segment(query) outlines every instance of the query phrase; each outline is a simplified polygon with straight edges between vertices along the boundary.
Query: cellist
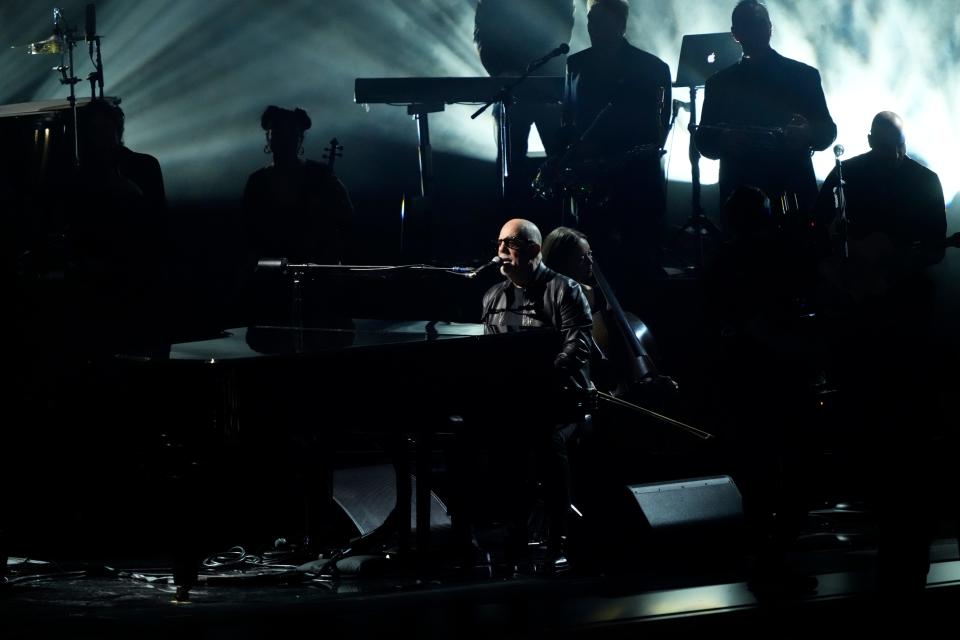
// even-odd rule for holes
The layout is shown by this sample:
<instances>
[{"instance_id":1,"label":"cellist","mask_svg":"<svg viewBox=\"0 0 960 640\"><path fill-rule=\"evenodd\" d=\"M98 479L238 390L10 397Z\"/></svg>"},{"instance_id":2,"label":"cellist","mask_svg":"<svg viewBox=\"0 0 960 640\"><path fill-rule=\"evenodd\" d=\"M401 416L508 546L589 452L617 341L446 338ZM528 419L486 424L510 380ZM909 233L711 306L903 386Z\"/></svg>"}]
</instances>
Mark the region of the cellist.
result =
<instances>
[{"instance_id":1,"label":"cellist","mask_svg":"<svg viewBox=\"0 0 960 640\"><path fill-rule=\"evenodd\" d=\"M590 304L593 316L594 360L599 360L593 368L595 381L619 396L638 394L645 400L664 399L676 392L677 386L673 380L659 372L656 362L656 350L651 332L639 318L623 310L595 261L587 236L579 230L567 227L556 227L544 240L542 251L545 265L558 272L572 278L581 284Z\"/></svg>"}]
</instances>

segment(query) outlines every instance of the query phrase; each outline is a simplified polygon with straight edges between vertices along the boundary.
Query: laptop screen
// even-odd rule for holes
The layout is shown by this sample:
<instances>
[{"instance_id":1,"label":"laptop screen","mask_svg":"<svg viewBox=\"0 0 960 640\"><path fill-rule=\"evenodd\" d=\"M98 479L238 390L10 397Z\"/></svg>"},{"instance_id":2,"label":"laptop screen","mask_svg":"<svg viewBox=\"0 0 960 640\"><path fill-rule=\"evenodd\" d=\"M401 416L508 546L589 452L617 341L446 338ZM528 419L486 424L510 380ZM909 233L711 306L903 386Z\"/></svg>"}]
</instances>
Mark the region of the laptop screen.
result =
<instances>
[{"instance_id":1,"label":"laptop screen","mask_svg":"<svg viewBox=\"0 0 960 640\"><path fill-rule=\"evenodd\" d=\"M702 86L711 75L740 61L742 54L741 48L730 32L687 35L683 36L675 86L679 87Z\"/></svg>"}]
</instances>

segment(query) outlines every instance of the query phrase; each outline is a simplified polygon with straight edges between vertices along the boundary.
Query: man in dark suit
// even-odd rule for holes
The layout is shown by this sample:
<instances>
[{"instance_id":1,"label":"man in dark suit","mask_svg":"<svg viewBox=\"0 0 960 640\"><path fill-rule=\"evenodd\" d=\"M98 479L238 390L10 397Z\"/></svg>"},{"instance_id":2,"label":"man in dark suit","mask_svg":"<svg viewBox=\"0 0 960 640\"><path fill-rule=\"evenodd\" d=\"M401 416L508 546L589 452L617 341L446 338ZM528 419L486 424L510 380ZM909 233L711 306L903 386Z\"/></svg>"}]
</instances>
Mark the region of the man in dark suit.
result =
<instances>
[{"instance_id":1,"label":"man in dark suit","mask_svg":"<svg viewBox=\"0 0 960 640\"><path fill-rule=\"evenodd\" d=\"M817 185L811 158L812 152L825 150L835 139L837 130L828 110L818 70L783 56L770 47L772 25L766 6L756 0L741 0L732 13L732 33L743 49L743 58L739 63L717 73L706 81L701 123L695 139L699 151L708 158L720 160L720 201L724 202L740 186L752 186L763 190L775 204L785 201L788 209L810 210L817 196Z\"/></svg>"},{"instance_id":2,"label":"man in dark suit","mask_svg":"<svg viewBox=\"0 0 960 640\"><path fill-rule=\"evenodd\" d=\"M610 264L603 264L614 287L637 278L655 274L659 265L660 236L665 207L665 192L660 150L666 137L671 99L671 74L667 64L655 56L631 45L625 38L629 6L626 0L590 0L587 24L592 47L568 57L564 103L564 124L567 136L577 148L572 155L574 171L590 182L584 191L591 194L578 202L577 221L579 228L590 236L600 255Z\"/></svg>"},{"instance_id":3,"label":"man in dark suit","mask_svg":"<svg viewBox=\"0 0 960 640\"><path fill-rule=\"evenodd\" d=\"M930 562L929 547L935 529L937 492L930 488L950 486L937 461L941 450L949 450L944 436L955 436L954 422L939 406L938 391L948 388L953 365L934 331L939 317L936 275L929 269L944 259L947 223L942 186L937 174L908 156L901 117L886 110L874 116L868 138L870 151L845 161L825 179L816 208L823 222L830 222L848 249L822 262L820 271L840 313L830 313L836 383L844 392L854 413L847 421L851 440L858 443L853 461L857 476L867 478L866 493L879 515L877 581L885 594L922 595ZM836 225L835 208L841 171L847 225Z\"/></svg>"},{"instance_id":4,"label":"man in dark suit","mask_svg":"<svg viewBox=\"0 0 960 640\"><path fill-rule=\"evenodd\" d=\"M874 117L868 137L870 151L845 161L842 166L846 212L849 223L848 234L851 241L863 241L872 234L883 234L897 249L909 254L910 260L904 267L922 267L940 262L945 254L943 244L947 229L943 191L938 175L908 156L901 117L885 110ZM825 180L818 199L818 211L827 219L832 218L835 192L839 179L836 167Z\"/></svg>"}]
</instances>

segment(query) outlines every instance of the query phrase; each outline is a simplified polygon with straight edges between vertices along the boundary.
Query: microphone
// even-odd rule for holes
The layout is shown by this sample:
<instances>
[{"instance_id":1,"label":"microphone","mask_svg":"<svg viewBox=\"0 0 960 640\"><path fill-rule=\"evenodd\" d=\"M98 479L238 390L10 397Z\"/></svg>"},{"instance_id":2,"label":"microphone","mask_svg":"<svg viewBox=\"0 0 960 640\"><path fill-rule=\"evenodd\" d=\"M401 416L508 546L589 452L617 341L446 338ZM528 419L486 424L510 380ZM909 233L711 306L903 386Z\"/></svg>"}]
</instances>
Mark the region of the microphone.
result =
<instances>
[{"instance_id":1,"label":"microphone","mask_svg":"<svg viewBox=\"0 0 960 640\"><path fill-rule=\"evenodd\" d=\"M496 265L500 265L503 261L499 256L495 256L489 261L483 265L473 270L466 275L470 278L475 278L480 273L489 267Z\"/></svg>"},{"instance_id":2,"label":"microphone","mask_svg":"<svg viewBox=\"0 0 960 640\"><path fill-rule=\"evenodd\" d=\"M567 54L570 49L569 45L567 43L563 43L553 50L544 56L529 63L527 67L528 71L547 62L551 59L558 56Z\"/></svg>"},{"instance_id":3,"label":"microphone","mask_svg":"<svg viewBox=\"0 0 960 640\"><path fill-rule=\"evenodd\" d=\"M257 271L266 270L264 271L278 270L284 272L286 271L288 264L288 258L262 258L258 260L256 268Z\"/></svg>"},{"instance_id":4,"label":"microphone","mask_svg":"<svg viewBox=\"0 0 960 640\"><path fill-rule=\"evenodd\" d=\"M836 158L840 157L844 154L845 150L843 146L838 144L833 147L833 151Z\"/></svg>"},{"instance_id":5,"label":"microphone","mask_svg":"<svg viewBox=\"0 0 960 640\"><path fill-rule=\"evenodd\" d=\"M569 45L567 43L563 43L550 52L545 58L547 59L561 55L567 54L570 49Z\"/></svg>"},{"instance_id":6,"label":"microphone","mask_svg":"<svg viewBox=\"0 0 960 640\"><path fill-rule=\"evenodd\" d=\"M95 4L91 3L86 5L85 24L85 41L92 43L96 38L96 33L97 29L96 22L96 11Z\"/></svg>"}]
</instances>

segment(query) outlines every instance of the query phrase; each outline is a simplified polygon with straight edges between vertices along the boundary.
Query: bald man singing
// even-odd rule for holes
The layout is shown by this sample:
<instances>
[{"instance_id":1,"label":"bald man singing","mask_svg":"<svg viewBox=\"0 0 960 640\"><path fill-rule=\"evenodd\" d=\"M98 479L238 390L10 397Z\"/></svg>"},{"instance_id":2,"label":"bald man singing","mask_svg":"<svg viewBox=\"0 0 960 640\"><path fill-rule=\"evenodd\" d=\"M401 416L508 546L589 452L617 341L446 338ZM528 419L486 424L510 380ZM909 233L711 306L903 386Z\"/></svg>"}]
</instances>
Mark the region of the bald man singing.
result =
<instances>
[{"instance_id":1,"label":"bald man singing","mask_svg":"<svg viewBox=\"0 0 960 640\"><path fill-rule=\"evenodd\" d=\"M592 317L587 299L577 282L543 265L541 252L542 236L536 225L525 219L511 219L502 227L497 242L503 281L491 287L484 295L482 321L493 333L528 328L551 328L559 331L562 343L552 362L544 362L544 372L554 371L559 384L566 388L565 396L557 401L564 404L571 398L585 397L593 391L588 364L592 342ZM508 427L509 440L497 448L508 461L500 465L501 471L520 478L517 482L527 483L529 452L538 458L548 526L547 555L538 568L550 573L566 568L565 540L572 504L572 484L567 452L568 441L576 434L584 418L583 409L563 410L547 405L543 398L523 396L523 389L504 389L502 406L498 404L495 419ZM512 525L507 547L508 564L523 564L527 545L527 505L520 486L514 486L509 497ZM457 515L470 519L470 504L459 510L451 509L455 528L469 536L469 530L458 526ZM504 367L509 368L512 364L505 360Z\"/></svg>"}]
</instances>

